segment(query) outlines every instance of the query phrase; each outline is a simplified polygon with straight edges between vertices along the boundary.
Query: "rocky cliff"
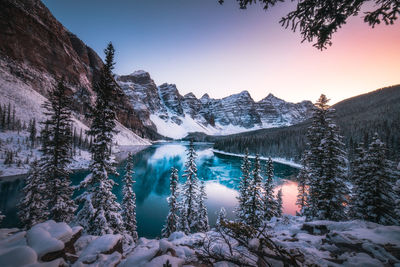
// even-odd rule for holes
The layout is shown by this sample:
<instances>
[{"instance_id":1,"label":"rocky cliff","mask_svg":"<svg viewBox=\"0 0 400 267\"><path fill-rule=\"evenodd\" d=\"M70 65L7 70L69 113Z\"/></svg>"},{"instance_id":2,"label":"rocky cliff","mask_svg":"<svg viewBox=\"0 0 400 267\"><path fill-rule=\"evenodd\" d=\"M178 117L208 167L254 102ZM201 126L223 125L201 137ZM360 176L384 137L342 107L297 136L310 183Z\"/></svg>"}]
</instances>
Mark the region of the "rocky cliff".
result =
<instances>
[{"instance_id":1,"label":"rocky cliff","mask_svg":"<svg viewBox=\"0 0 400 267\"><path fill-rule=\"evenodd\" d=\"M64 77L71 94L75 95L74 109L78 118L84 122L84 115L87 111L87 107L92 104L95 99L95 94L92 89L92 85L96 80L103 64L101 58L89 47L84 44L78 37L71 33L58 21L54 17L40 0L1 0L0 7L0 70L3 75L1 86L17 90L21 83L45 96L54 88L55 80ZM146 137L155 137L155 133L144 126L138 115L134 111L128 99L121 90L116 101L118 120L127 127L133 129L138 135ZM4 76L13 77L5 80Z\"/></svg>"}]
</instances>

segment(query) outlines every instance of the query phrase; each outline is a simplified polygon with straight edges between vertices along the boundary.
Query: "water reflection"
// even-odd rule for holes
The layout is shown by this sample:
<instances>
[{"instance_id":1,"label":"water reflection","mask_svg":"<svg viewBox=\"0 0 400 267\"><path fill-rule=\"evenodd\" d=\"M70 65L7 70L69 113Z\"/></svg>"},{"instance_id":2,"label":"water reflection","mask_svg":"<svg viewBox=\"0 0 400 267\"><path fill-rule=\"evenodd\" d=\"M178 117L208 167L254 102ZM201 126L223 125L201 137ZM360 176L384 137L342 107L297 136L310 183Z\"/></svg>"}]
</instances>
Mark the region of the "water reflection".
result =
<instances>
[{"instance_id":1,"label":"water reflection","mask_svg":"<svg viewBox=\"0 0 400 267\"><path fill-rule=\"evenodd\" d=\"M187 143L167 143L154 145L136 154L133 159L136 183L135 184L135 191L137 195L137 212L138 230L140 236L151 237L159 236L160 232L165 220L168 210L166 198L169 194L169 179L171 167L177 168L182 181L182 176L186 159L186 153ZM224 206L227 211L228 218L234 219L233 211L237 203L236 197L241 173L240 169L241 163L241 158L224 155L214 155L211 144L197 143L195 147L198 157L196 161L198 168L198 178L206 180L206 191L208 198L206 202L209 216L210 224L214 225L217 217L216 213ZM282 187L284 214L295 214L297 207L295 203L297 192L297 183L289 180L297 174L298 170L292 167L278 163L274 164L276 190ZM18 200L22 182L14 184L0 183L0 209L8 216L2 225L8 227L17 225L15 206ZM119 176L112 176L118 184L113 190L120 202L122 198L122 179L126 162L122 162L117 169ZM89 171L76 171L71 176L72 183L76 185L87 175ZM262 161L264 171L266 162ZM82 192L75 192L76 196Z\"/></svg>"}]
</instances>

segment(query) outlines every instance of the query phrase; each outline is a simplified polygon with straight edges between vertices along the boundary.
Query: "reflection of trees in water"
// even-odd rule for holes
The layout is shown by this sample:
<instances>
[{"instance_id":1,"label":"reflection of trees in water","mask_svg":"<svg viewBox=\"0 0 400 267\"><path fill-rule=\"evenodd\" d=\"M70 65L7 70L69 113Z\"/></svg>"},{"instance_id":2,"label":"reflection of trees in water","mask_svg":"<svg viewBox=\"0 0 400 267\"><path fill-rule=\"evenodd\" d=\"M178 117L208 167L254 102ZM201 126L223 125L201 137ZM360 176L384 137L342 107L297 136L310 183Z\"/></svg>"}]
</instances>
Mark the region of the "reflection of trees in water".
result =
<instances>
[{"instance_id":1,"label":"reflection of trees in water","mask_svg":"<svg viewBox=\"0 0 400 267\"><path fill-rule=\"evenodd\" d=\"M186 158L186 153L182 153L174 156L168 155L161 157L157 156L157 160L153 157L157 149L163 145L159 145L145 149L136 154L133 158L136 184L134 185L138 204L143 204L150 194L154 194L166 198L169 194L169 178L171 166L177 168L180 176L180 183L185 182L182 178L183 168ZM196 145L195 147L199 155L196 161L198 168L198 178L206 180L213 180L222 185L236 190L240 179L241 173L240 169L241 163L241 158L224 155L212 156L212 154L201 152L210 148L210 145ZM20 198L20 193L23 186L22 179L0 183L0 210L7 216L1 225L11 227L16 226L18 222L16 206ZM276 177L290 179L297 174L298 170L284 164L274 163L275 183L279 188L285 181ZM117 167L119 175L111 177L118 183L113 189L114 193L120 202L122 198L122 178L125 173L126 160ZM77 185L89 174L89 170L80 170L71 174L71 180L73 185ZM266 163L262 160L262 166L265 167ZM81 193L76 191L74 196Z\"/></svg>"},{"instance_id":2,"label":"reflection of trees in water","mask_svg":"<svg viewBox=\"0 0 400 267\"><path fill-rule=\"evenodd\" d=\"M155 174L159 176L159 178L156 185L155 186L155 190L154 192L158 195L162 196L165 195L165 196L169 195L169 179L172 167L176 168L180 172L183 168L182 160L180 156L176 156L174 157L162 160L162 161L158 162L157 167L158 172Z\"/></svg>"},{"instance_id":3,"label":"reflection of trees in water","mask_svg":"<svg viewBox=\"0 0 400 267\"><path fill-rule=\"evenodd\" d=\"M170 171L171 167L175 167L179 170L182 169L182 156L167 157L154 161L151 158L155 152L156 148L150 148L134 156L134 167L136 183L135 184L135 190L138 204L143 203L146 198L153 192L158 195L163 196L167 196L169 193L169 179Z\"/></svg>"}]
</instances>

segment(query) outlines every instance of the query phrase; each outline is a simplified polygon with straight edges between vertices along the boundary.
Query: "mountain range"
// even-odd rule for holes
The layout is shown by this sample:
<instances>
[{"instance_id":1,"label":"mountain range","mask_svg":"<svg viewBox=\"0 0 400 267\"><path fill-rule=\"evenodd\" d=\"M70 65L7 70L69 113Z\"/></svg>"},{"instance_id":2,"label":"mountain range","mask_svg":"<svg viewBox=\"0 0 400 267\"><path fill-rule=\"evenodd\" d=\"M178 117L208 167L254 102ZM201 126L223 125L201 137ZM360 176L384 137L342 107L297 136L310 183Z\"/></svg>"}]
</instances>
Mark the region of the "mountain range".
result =
<instances>
[{"instance_id":1,"label":"mountain range","mask_svg":"<svg viewBox=\"0 0 400 267\"><path fill-rule=\"evenodd\" d=\"M192 92L182 96L179 92L175 84L165 83L159 86L155 84L148 72L142 71L136 71L130 75L116 76L116 80L129 99L134 109L144 125L153 129L162 135L173 138L183 138L190 132L202 132L213 135L219 135L228 134L263 128L292 125L303 121L309 117L313 104L309 101L304 101L296 104L287 102L270 94L259 102L253 100L248 91L244 91L221 99L214 99L205 94L199 100Z\"/></svg>"},{"instance_id":2,"label":"mountain range","mask_svg":"<svg viewBox=\"0 0 400 267\"><path fill-rule=\"evenodd\" d=\"M88 106L93 105L96 97L92 86L97 80L103 62L94 50L89 47L75 35L67 30L51 13L40 0L2 0L0 4L0 80L1 105L10 103L17 107L17 116L28 119L41 117L41 104L48 95L49 91L53 89L57 79L64 77L67 86L75 101L73 108L77 127L84 128L89 124L84 115L88 112ZM255 102L247 91L220 99L213 99L206 94L199 99L192 93L182 96L174 84L156 85L147 71L136 71L129 75L115 75L118 99L114 102L117 112L117 116L122 128L137 139L144 138L153 140L165 138L182 138L190 132L202 132L213 135L230 134L255 129L292 125L303 121L309 117L312 103L307 101L295 104L286 102L270 94L259 102Z\"/></svg>"},{"instance_id":3,"label":"mountain range","mask_svg":"<svg viewBox=\"0 0 400 267\"><path fill-rule=\"evenodd\" d=\"M400 85L397 85L383 88L364 94L347 99L333 105L336 112L334 120L338 125L349 154L350 160L354 154L355 149L361 141L367 149L375 133L378 133L380 140L384 142L386 147L386 154L387 158L400 163ZM283 127L264 129L231 135L218 137L214 136L207 136L203 133L192 134L185 138L200 141L214 142L215 149L233 153L242 153L247 148L251 154L259 154L265 156L281 157L299 162L307 145L307 130L311 123L311 119L288 127Z\"/></svg>"}]
</instances>

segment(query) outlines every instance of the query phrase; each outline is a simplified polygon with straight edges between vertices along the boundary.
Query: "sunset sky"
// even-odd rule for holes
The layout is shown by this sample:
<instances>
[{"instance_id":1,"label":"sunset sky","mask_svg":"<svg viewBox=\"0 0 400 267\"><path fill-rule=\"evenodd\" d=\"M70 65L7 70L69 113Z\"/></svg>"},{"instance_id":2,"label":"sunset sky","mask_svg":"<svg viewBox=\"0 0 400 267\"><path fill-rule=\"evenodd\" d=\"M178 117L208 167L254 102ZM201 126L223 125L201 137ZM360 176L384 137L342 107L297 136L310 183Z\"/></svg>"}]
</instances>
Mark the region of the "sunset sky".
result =
<instances>
[{"instance_id":1,"label":"sunset sky","mask_svg":"<svg viewBox=\"0 0 400 267\"><path fill-rule=\"evenodd\" d=\"M240 10L235 1L227 1L222 7L214 0L111 0L43 0L45 4L60 22L103 57L103 50L108 42L112 41L116 49L116 74L128 74L140 69L147 70L158 85L165 82L176 84L181 94L192 92L199 98L205 93L215 98L221 98L247 89L256 101L261 99L269 93L288 101L316 100L321 93L325 93L334 103L346 98L387 86L400 83L400 21L391 26L381 25L372 30L360 17L351 18L345 26L334 35L332 46L323 51L316 50L309 42L301 43L301 35L279 26L279 19L294 7L292 2L281 3L266 13L258 4L246 10Z\"/></svg>"}]
</instances>

